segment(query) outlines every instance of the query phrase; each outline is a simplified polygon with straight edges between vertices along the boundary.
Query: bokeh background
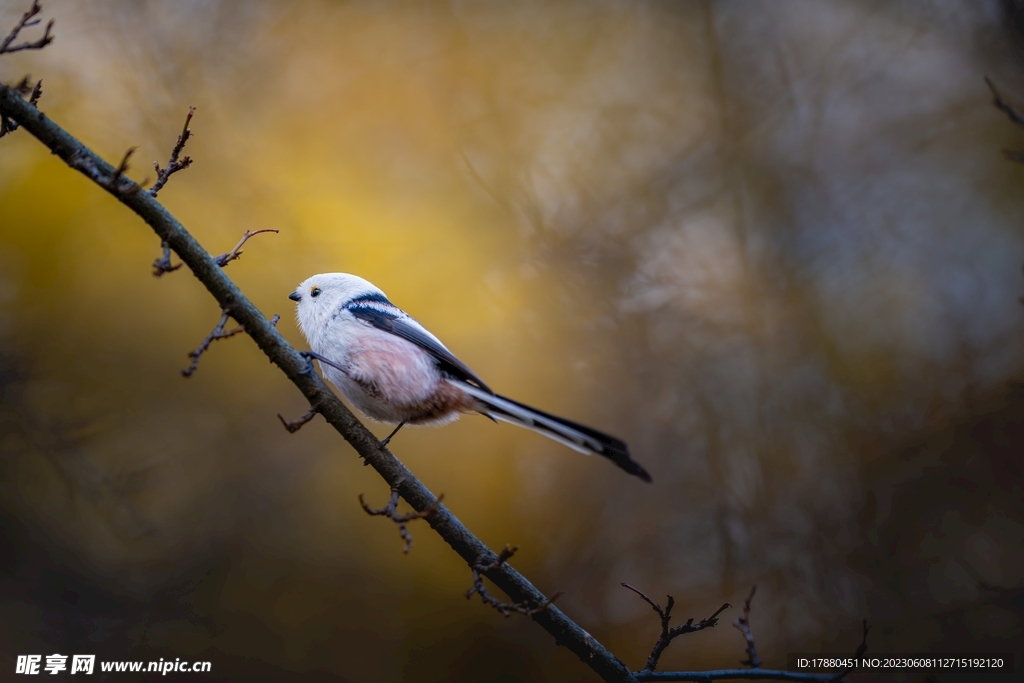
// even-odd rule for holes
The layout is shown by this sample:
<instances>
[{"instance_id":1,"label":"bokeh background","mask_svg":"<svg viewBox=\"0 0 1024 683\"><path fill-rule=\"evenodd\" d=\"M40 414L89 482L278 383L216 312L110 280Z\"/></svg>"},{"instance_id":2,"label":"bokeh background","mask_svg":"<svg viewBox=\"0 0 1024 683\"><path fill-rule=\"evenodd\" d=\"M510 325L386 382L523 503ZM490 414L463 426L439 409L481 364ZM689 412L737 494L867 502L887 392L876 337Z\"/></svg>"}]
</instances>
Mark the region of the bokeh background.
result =
<instances>
[{"instance_id":1,"label":"bokeh background","mask_svg":"<svg viewBox=\"0 0 1024 683\"><path fill-rule=\"evenodd\" d=\"M43 110L111 161L138 144L133 178L155 177L148 162L165 160L189 105L196 105L191 169L175 176L159 197L212 253L226 252L246 229L280 228L252 240L228 272L299 347L288 292L312 272L349 271L373 280L502 393L623 436L655 478L652 487L531 433L469 416L441 430L404 429L392 448L489 545L519 544L514 564L632 667L641 668L658 632L654 613L619 582L676 597L678 617L703 617L759 585L751 622L765 665L784 666L787 651L853 651L867 617L874 651L1024 652L1024 306L1024 168L1001 157L1001 148L1024 148L1024 133L992 107L983 74L1024 107L1024 52L1018 3L993 0L701 2L342 2L49 0L44 16L58 19L53 46L0 59L0 79L44 78ZM96 653L103 659L209 659L209 681L591 681L591 672L524 617L506 618L464 595L470 571L424 524L410 526L416 544L406 557L394 525L362 513L356 495L383 504L387 488L321 420L289 436L275 418L304 412L302 397L244 336L215 344L189 381L178 374L219 316L215 304L187 271L152 277L159 241L136 217L21 132L0 141L0 655L9 673L16 653ZM675 641L661 668L727 668L744 655L732 608L718 628ZM3 0L0 23L5 32L29 3ZM936 680L997 680L942 674Z\"/></svg>"}]
</instances>

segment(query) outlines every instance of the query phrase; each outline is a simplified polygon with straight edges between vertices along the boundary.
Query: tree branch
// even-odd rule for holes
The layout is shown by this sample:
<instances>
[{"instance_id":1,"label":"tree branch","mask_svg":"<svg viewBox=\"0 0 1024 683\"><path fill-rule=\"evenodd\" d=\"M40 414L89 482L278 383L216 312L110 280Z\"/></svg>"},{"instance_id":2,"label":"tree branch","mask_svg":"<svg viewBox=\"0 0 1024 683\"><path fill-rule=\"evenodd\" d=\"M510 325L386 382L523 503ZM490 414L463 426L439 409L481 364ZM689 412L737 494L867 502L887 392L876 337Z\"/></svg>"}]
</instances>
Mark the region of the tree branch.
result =
<instances>
[{"instance_id":1,"label":"tree branch","mask_svg":"<svg viewBox=\"0 0 1024 683\"><path fill-rule=\"evenodd\" d=\"M999 110L1008 116L1011 122L1020 127L1024 127L1024 117L1010 104L1005 100L992 81L989 77L985 76L984 80L993 95L993 105ZM1024 152L1012 150L1003 150L1004 157L1012 161L1020 163L1024 163Z\"/></svg>"},{"instance_id":2,"label":"tree branch","mask_svg":"<svg viewBox=\"0 0 1024 683\"><path fill-rule=\"evenodd\" d=\"M393 455L379 444L375 436L357 420L312 368L311 364L289 344L224 272L221 266L160 203L146 192L120 192L120 184L109 188L105 180L115 176L114 168L25 100L12 88L0 83L0 113L18 123L66 163L96 182L146 222L207 288L222 310L228 310L271 361L281 369L308 401L366 462L418 512L435 510L425 521L472 567L486 567L482 573L515 602L541 606L550 601L507 562L497 562L499 556L477 538ZM529 616L605 681L631 682L636 680L628 668L609 651L552 604Z\"/></svg>"},{"instance_id":3,"label":"tree branch","mask_svg":"<svg viewBox=\"0 0 1024 683\"><path fill-rule=\"evenodd\" d=\"M671 614L674 604L674 596L667 595L667 602L664 610L643 592L624 582L622 586L634 592L650 605L660 617L662 630L659 639L655 644L649 657L644 672L653 672L657 665L661 655L671 642L679 636L716 626L719 613L732 606L727 603L723 604L715 613L694 625L692 617L684 624L670 628Z\"/></svg>"},{"instance_id":4,"label":"tree branch","mask_svg":"<svg viewBox=\"0 0 1024 683\"><path fill-rule=\"evenodd\" d=\"M867 652L867 637L870 630L866 618L862 623L862 640L856 651L855 650L854 658L859 659ZM849 668L836 673L830 680L829 678L830 683L840 683L844 677L854 670Z\"/></svg>"},{"instance_id":5,"label":"tree branch","mask_svg":"<svg viewBox=\"0 0 1024 683\"><path fill-rule=\"evenodd\" d=\"M264 233L279 233L279 229L269 228L252 231L246 230L240 240L230 252L221 255L215 258L215 260L219 266L224 267L233 260L238 260L243 252L241 248L249 239L256 235Z\"/></svg>"},{"instance_id":6,"label":"tree branch","mask_svg":"<svg viewBox=\"0 0 1024 683\"><path fill-rule=\"evenodd\" d=\"M171 251L166 242L161 242L162 255L152 262L154 270L153 275L156 277L160 277L164 274L176 271L183 266L182 262L172 266L171 259Z\"/></svg>"},{"instance_id":7,"label":"tree branch","mask_svg":"<svg viewBox=\"0 0 1024 683\"><path fill-rule=\"evenodd\" d=\"M181 371L182 376L187 378L192 376L198 368L199 361L202 355L214 341L229 338L237 334L244 332L244 325L239 325L225 333L224 329L231 314L226 310L224 310L218 323L211 332L195 350L191 351L188 355L191 360L189 367Z\"/></svg>"},{"instance_id":8,"label":"tree branch","mask_svg":"<svg viewBox=\"0 0 1024 683\"><path fill-rule=\"evenodd\" d=\"M296 420L292 421L287 420L284 416L279 413L277 416L283 425L289 433L295 433L303 426L314 419L319 411L314 408L310 408L303 416Z\"/></svg>"},{"instance_id":9,"label":"tree branch","mask_svg":"<svg viewBox=\"0 0 1024 683\"><path fill-rule=\"evenodd\" d=\"M55 22L51 19L47 24L43 36L35 41L22 43L18 45L11 45L21 31L25 28L37 25L40 20L32 19L42 11L38 0L33 0L32 6L23 15L12 30L0 43L0 54L11 53L24 50L35 50L42 49L52 42L54 38L50 33Z\"/></svg>"},{"instance_id":10,"label":"tree branch","mask_svg":"<svg viewBox=\"0 0 1024 683\"><path fill-rule=\"evenodd\" d=\"M370 508L366 503L362 493L358 497L359 503L367 514L373 516L385 516L392 520L397 525L400 535L405 543L403 553L408 554L413 544L413 540L407 528L407 523L416 519L426 519L436 510L436 505L422 512L414 511L400 516L397 512L397 507L399 500L399 493L393 488L388 504L384 508L376 509ZM444 497L443 493L436 498L436 503L440 504Z\"/></svg>"},{"instance_id":11,"label":"tree branch","mask_svg":"<svg viewBox=\"0 0 1024 683\"><path fill-rule=\"evenodd\" d=\"M1024 128L1024 117L1011 105L1005 100L992 81L989 77L985 76L984 80L993 96L993 105L998 109L1008 116L1013 123Z\"/></svg>"},{"instance_id":12,"label":"tree branch","mask_svg":"<svg viewBox=\"0 0 1024 683\"><path fill-rule=\"evenodd\" d=\"M510 546L506 544L496 560L487 564L479 563L471 566L473 577L473 585L466 593L466 598L470 599L475 594L479 594L483 603L491 606L504 616L509 617L513 613L519 613L530 616L547 610L562 593L558 592L540 604L532 604L526 601L515 603L507 603L494 598L487 590L483 582L482 574L498 568L514 555L518 548L517 546ZM587 638L592 640L588 633Z\"/></svg>"},{"instance_id":13,"label":"tree branch","mask_svg":"<svg viewBox=\"0 0 1024 683\"><path fill-rule=\"evenodd\" d=\"M743 615L736 620L733 625L739 630L746 640L747 645L746 649L747 655L747 660L739 663L756 669L760 667L762 663L758 656L754 639L750 627L750 620L751 602L756 592L756 585L754 585L745 601L743 611Z\"/></svg>"},{"instance_id":14,"label":"tree branch","mask_svg":"<svg viewBox=\"0 0 1024 683\"><path fill-rule=\"evenodd\" d=\"M654 671L661 655L675 637L715 626L719 614L730 606L727 602L712 615L694 625L691 618L684 624L670 628L671 612L674 605L674 597L669 595L664 609L643 592L628 584L620 584L640 596L660 617L662 630L644 669L633 673L636 681L685 681L703 683L720 680L776 680L821 683L841 683L850 670L833 673L811 673L761 669L749 626L750 605L757 586L753 587L745 602L743 616L733 624L743 633L748 645L747 649L748 661L743 663L754 668L701 671L686 671L660 672ZM864 638L855 656L860 657L866 650L867 625L864 621Z\"/></svg>"},{"instance_id":15,"label":"tree branch","mask_svg":"<svg viewBox=\"0 0 1024 683\"><path fill-rule=\"evenodd\" d=\"M189 107L182 133L178 138L165 167L161 168L158 162L152 163L158 175L156 182L148 191L150 195L155 198L160 190L164 187L171 175L189 167L193 161L192 157L186 156L179 161L179 156L191 135L189 124L195 112L195 107Z\"/></svg>"}]
</instances>

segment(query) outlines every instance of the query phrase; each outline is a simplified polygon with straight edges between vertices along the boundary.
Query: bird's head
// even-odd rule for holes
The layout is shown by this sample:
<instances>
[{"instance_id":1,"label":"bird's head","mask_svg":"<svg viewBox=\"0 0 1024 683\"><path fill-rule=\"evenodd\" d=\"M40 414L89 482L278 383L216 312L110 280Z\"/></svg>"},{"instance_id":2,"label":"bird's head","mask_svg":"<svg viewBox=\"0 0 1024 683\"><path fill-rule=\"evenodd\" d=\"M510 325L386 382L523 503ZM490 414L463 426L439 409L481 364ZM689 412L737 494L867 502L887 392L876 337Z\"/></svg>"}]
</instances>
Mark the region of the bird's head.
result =
<instances>
[{"instance_id":1,"label":"bird's head","mask_svg":"<svg viewBox=\"0 0 1024 683\"><path fill-rule=\"evenodd\" d=\"M297 303L296 311L298 323L305 337L310 341L342 307L350 301L371 296L384 297L383 291L361 277L344 273L325 273L312 276L303 281L288 297Z\"/></svg>"}]
</instances>

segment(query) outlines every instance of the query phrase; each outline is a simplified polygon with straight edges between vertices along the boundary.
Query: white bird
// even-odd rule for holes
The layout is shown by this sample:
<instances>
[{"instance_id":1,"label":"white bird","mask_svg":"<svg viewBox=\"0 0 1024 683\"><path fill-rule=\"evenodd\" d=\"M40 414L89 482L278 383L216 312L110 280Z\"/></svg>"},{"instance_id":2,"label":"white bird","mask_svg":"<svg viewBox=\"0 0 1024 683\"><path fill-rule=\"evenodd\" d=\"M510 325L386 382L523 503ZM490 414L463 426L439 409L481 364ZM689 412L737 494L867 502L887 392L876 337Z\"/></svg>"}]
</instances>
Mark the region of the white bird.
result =
<instances>
[{"instance_id":1,"label":"white bird","mask_svg":"<svg viewBox=\"0 0 1024 683\"><path fill-rule=\"evenodd\" d=\"M385 445L403 425L442 425L467 412L478 412L488 417L529 428L585 454L595 453L606 457L627 472L650 483L650 474L630 457L627 445L621 440L575 422L540 411L494 393L474 372L454 356L439 340L405 312L392 304L380 289L359 276L341 273L329 273L310 276L288 297L297 303L297 323L321 364L323 373L357 409L373 420L399 425L384 441Z\"/></svg>"}]
</instances>

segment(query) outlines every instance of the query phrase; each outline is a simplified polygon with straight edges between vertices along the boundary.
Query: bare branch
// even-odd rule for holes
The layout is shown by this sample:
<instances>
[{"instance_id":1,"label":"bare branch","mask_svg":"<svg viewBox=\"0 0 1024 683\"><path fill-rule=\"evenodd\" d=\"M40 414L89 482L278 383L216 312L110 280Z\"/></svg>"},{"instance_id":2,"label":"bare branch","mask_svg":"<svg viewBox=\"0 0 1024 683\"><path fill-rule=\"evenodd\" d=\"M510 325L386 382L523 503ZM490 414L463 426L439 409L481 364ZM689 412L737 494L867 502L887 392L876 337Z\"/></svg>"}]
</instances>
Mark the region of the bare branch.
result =
<instances>
[{"instance_id":1,"label":"bare branch","mask_svg":"<svg viewBox=\"0 0 1024 683\"><path fill-rule=\"evenodd\" d=\"M747 645L746 649L747 655L747 660L740 663L755 669L760 667L762 663L757 654L755 643L750 627L750 620L751 602L756 592L756 585L754 585L745 601L743 609L743 615L736 620L733 625L738 629L745 638Z\"/></svg>"},{"instance_id":2,"label":"bare branch","mask_svg":"<svg viewBox=\"0 0 1024 683\"><path fill-rule=\"evenodd\" d=\"M218 323L211 332L195 350L191 351L188 355L192 360L189 367L181 371L182 376L186 378L191 377L197 369L202 354L207 351L210 345L217 340L229 338L245 331L244 325L240 324L225 333L224 328L229 318L234 316L226 310L224 310ZM269 322L270 326L275 326L280 319L280 315L274 315Z\"/></svg>"},{"instance_id":3,"label":"bare branch","mask_svg":"<svg viewBox=\"0 0 1024 683\"><path fill-rule=\"evenodd\" d=\"M215 258L216 263L223 268L232 261L239 259L243 252L241 248L249 239L256 235L263 233L279 233L279 229L261 229L253 231L245 231L241 239L230 252L221 255Z\"/></svg>"},{"instance_id":4,"label":"bare branch","mask_svg":"<svg viewBox=\"0 0 1024 683\"><path fill-rule=\"evenodd\" d=\"M316 408L312 408L297 420L293 421L286 420L280 413L276 415L289 433L295 433L303 426L312 420L319 412Z\"/></svg>"},{"instance_id":5,"label":"bare branch","mask_svg":"<svg viewBox=\"0 0 1024 683\"><path fill-rule=\"evenodd\" d=\"M155 198L160 190L164 187L171 175L188 167L192 164L193 160L189 155L179 161L179 156L191 135L189 124L195 112L195 107L190 106L186 118L182 133L179 135L166 166L162 170L157 161L153 165L157 173L156 183L148 190L150 196Z\"/></svg>"},{"instance_id":6,"label":"bare branch","mask_svg":"<svg viewBox=\"0 0 1024 683\"><path fill-rule=\"evenodd\" d=\"M1008 116L1013 123L1024 128L1024 116L1017 112L1015 108L1006 101L988 76L984 76L984 80L993 95L993 102L994 106Z\"/></svg>"},{"instance_id":7,"label":"bare branch","mask_svg":"<svg viewBox=\"0 0 1024 683\"><path fill-rule=\"evenodd\" d=\"M137 194L140 188L138 184L122 176L129 167L128 162L136 147L129 147L117 168L113 168L108 164L97 157L83 145L78 148L70 151L66 163L73 168L81 172L115 196L121 198Z\"/></svg>"},{"instance_id":8,"label":"bare branch","mask_svg":"<svg viewBox=\"0 0 1024 683\"><path fill-rule=\"evenodd\" d=\"M859 659L867 652L867 638L869 631L867 620L865 619L862 623L862 640L856 651L855 650L854 658ZM836 673L833 678L829 679L829 683L839 683L846 676L854 670L849 668Z\"/></svg>"},{"instance_id":9,"label":"bare branch","mask_svg":"<svg viewBox=\"0 0 1024 683\"><path fill-rule=\"evenodd\" d=\"M279 233L279 229L262 229L254 231L245 231L241 239L230 252L220 255L214 259L222 268L232 261L239 259L242 253L241 247L252 237L259 234L268 232ZM170 247L166 242L162 242L162 256L155 260L153 264L154 270L154 276L159 277L166 273L176 271L182 264L172 266L170 256Z\"/></svg>"},{"instance_id":10,"label":"bare branch","mask_svg":"<svg viewBox=\"0 0 1024 683\"><path fill-rule=\"evenodd\" d=\"M160 277L164 274L175 271L182 267L183 263L179 263L175 265L171 265L171 250L166 241L161 242L162 252L162 256L152 262L154 269L153 276Z\"/></svg>"},{"instance_id":11,"label":"bare branch","mask_svg":"<svg viewBox=\"0 0 1024 683\"><path fill-rule=\"evenodd\" d=\"M138 147L132 146L127 149L124 154L122 160L111 176L107 180L107 189L116 194L125 194L137 192L139 189L139 185L126 178L127 184L121 182L124 173L130 168L129 164L129 160Z\"/></svg>"},{"instance_id":12,"label":"bare branch","mask_svg":"<svg viewBox=\"0 0 1024 683\"><path fill-rule=\"evenodd\" d=\"M483 603L491 606L507 618L513 613L519 613L530 616L541 613L550 609L554 601L564 593L558 591L550 598L546 598L539 603L531 604L530 600L516 603L509 603L501 601L491 595L483 583L483 575L499 568L507 562L514 554L518 550L518 546L510 546L506 544L503 549L495 559L485 564L481 561L472 565L473 585L466 593L466 598L470 599L474 594L479 594ZM593 642L592 637L586 633L586 640L588 644Z\"/></svg>"},{"instance_id":13,"label":"bare branch","mask_svg":"<svg viewBox=\"0 0 1024 683\"><path fill-rule=\"evenodd\" d=\"M667 602L664 610L643 592L630 585L623 582L621 585L637 594L657 612L661 621L661 633L650 654L644 672L653 672L663 652L676 637L715 626L718 621L719 613L732 606L726 602L715 613L694 625L692 617L684 624L670 628L671 612L674 605L674 596L667 595Z\"/></svg>"},{"instance_id":14,"label":"bare branch","mask_svg":"<svg viewBox=\"0 0 1024 683\"><path fill-rule=\"evenodd\" d=\"M650 665L650 659L646 669L634 673L635 680L639 682L652 681L683 681L705 683L721 680L777 680L810 683L841 683L853 669L847 669L832 673L810 673L762 669L749 628L749 617L752 598L756 592L755 585L745 601L743 615L734 624L744 635L748 644L747 650L748 661L742 663L753 668L720 670L657 672ZM667 617L672 605L672 599L669 595L668 609L663 610L646 595L629 585L622 584L638 594L654 608L662 618L664 640ZM709 622L722 611L721 609L710 618L692 626L689 620L686 625L668 630L669 634L680 628L689 628L691 632L699 629L704 622ZM859 659L867 650L866 640L868 628L865 620L862 641L854 656ZM709 623L705 627L713 625Z\"/></svg>"},{"instance_id":15,"label":"bare branch","mask_svg":"<svg viewBox=\"0 0 1024 683\"><path fill-rule=\"evenodd\" d=\"M397 512L397 507L399 500L399 491L393 487L389 501L384 508L376 509L370 508L364 500L363 494L359 494L358 499L362 507L367 514L373 516L385 516L395 522L398 527L401 536L405 543L403 553L408 554L413 544L413 540L407 529L407 522L419 519L427 519L434 513L444 497L443 493L438 496L433 505L422 511L413 511L400 516Z\"/></svg>"},{"instance_id":16,"label":"bare branch","mask_svg":"<svg viewBox=\"0 0 1024 683\"><path fill-rule=\"evenodd\" d=\"M0 54L12 53L24 50L37 50L42 49L55 40L51 33L54 23L52 19L47 23L43 36L37 40L16 45L11 45L22 30L39 24L39 19L32 19L41 12L42 8L38 0L33 0L32 6L22 16L8 35L0 43Z\"/></svg>"},{"instance_id":17,"label":"bare branch","mask_svg":"<svg viewBox=\"0 0 1024 683\"><path fill-rule=\"evenodd\" d=\"M224 329L228 320L231 316L228 311L223 311L219 321L212 331L195 350L191 351L188 355L192 360L189 367L181 371L182 376L187 378L192 376L197 369L201 356L209 347L215 341L231 337L244 331L244 326L240 324L234 328L225 332Z\"/></svg>"},{"instance_id":18,"label":"bare branch","mask_svg":"<svg viewBox=\"0 0 1024 683\"><path fill-rule=\"evenodd\" d=\"M1011 122L1020 127L1024 127L1024 116L1005 100L990 78L985 75L984 80L993 95L993 105L998 109L1008 116ZM1012 161L1020 163L1024 163L1024 152L1011 150L1003 150L1004 157Z\"/></svg>"}]
</instances>

